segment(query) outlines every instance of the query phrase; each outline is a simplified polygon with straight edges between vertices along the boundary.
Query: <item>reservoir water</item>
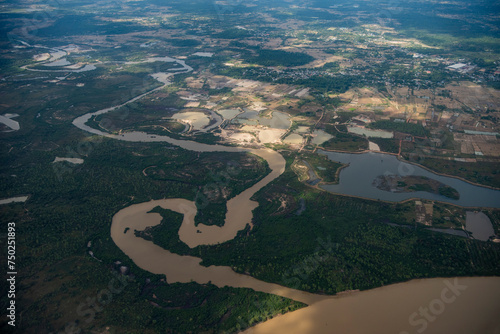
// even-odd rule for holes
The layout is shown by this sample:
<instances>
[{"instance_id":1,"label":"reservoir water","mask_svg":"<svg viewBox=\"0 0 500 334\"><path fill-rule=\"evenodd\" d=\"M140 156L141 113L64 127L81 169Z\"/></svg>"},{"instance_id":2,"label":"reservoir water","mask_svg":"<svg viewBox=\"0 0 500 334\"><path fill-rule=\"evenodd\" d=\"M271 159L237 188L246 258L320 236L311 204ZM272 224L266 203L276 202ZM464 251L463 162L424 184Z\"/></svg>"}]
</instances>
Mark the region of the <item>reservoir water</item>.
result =
<instances>
[{"instance_id":1,"label":"reservoir water","mask_svg":"<svg viewBox=\"0 0 500 334\"><path fill-rule=\"evenodd\" d=\"M485 213L481 212L474 212L468 211L466 214L466 229L472 233L472 237L479 240L486 241L495 234L492 224L489 217Z\"/></svg>"},{"instance_id":2,"label":"reservoir water","mask_svg":"<svg viewBox=\"0 0 500 334\"><path fill-rule=\"evenodd\" d=\"M369 152L370 153L353 154L318 150L318 153L325 155L331 160L349 165L340 172L339 179L339 184L329 185L322 185L321 188L333 193L362 197L370 199L397 202L413 198L419 198L440 201L466 207L483 207L500 208L500 190L496 190L471 184L456 178L439 175L431 172L421 167L399 160L394 156L386 154ZM422 176L436 180L457 190L460 195L460 199L456 200L440 195L422 191L397 193L381 190L372 184L375 178L382 175L415 176Z\"/></svg>"}]
</instances>

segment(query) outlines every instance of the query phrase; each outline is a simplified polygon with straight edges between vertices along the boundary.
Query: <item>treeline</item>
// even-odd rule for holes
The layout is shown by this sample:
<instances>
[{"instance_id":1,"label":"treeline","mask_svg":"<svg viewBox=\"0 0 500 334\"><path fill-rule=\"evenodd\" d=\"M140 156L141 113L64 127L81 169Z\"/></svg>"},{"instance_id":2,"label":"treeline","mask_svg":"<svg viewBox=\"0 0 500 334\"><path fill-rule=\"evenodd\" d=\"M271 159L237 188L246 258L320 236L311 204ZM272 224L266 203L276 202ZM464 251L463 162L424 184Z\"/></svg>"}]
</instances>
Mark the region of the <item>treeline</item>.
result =
<instances>
[{"instance_id":1,"label":"treeline","mask_svg":"<svg viewBox=\"0 0 500 334\"><path fill-rule=\"evenodd\" d=\"M366 127L374 129L380 129L405 133L410 134L415 136L424 137L428 136L428 131L420 124L416 124L405 122L396 122L388 120L380 120L375 122L371 123Z\"/></svg>"},{"instance_id":2,"label":"treeline","mask_svg":"<svg viewBox=\"0 0 500 334\"><path fill-rule=\"evenodd\" d=\"M249 274L259 279L313 292L331 294L350 289L367 289L416 278L473 275L498 275L500 271L500 249L499 245L431 232L419 227L415 228L413 203L393 204L344 197L310 189L297 181L297 176L288 169L281 177L258 193L259 206L254 212L254 229L240 232L236 238L221 245L198 247L190 251L203 259L203 265L229 265L239 272ZM268 201L285 192L291 194L292 202L287 197L287 210L283 210L281 200ZM306 208L300 215L296 215L299 199L304 199ZM389 226L388 222L399 224L408 223L410 227ZM475 250L471 254L468 249Z\"/></svg>"},{"instance_id":3,"label":"treeline","mask_svg":"<svg viewBox=\"0 0 500 334\"><path fill-rule=\"evenodd\" d=\"M258 64L264 66L274 66L291 67L304 65L314 60L314 58L307 54L299 52L290 52L279 50L259 49L256 56L246 56L244 61L254 64Z\"/></svg>"},{"instance_id":4,"label":"treeline","mask_svg":"<svg viewBox=\"0 0 500 334\"><path fill-rule=\"evenodd\" d=\"M390 138L380 138L372 137L371 136L370 141L378 145L381 151L391 153L398 153L399 151L399 145L396 139Z\"/></svg>"},{"instance_id":5,"label":"treeline","mask_svg":"<svg viewBox=\"0 0 500 334\"><path fill-rule=\"evenodd\" d=\"M360 82L358 78L346 75L333 76L313 75L306 78L294 75L294 71L298 70L288 69L280 72L276 72L269 70L264 71L260 69L247 69L231 67L219 67L212 70L213 74L223 75L239 79L248 79L279 84L299 85L315 89L321 92L328 92L343 93Z\"/></svg>"},{"instance_id":6,"label":"treeline","mask_svg":"<svg viewBox=\"0 0 500 334\"><path fill-rule=\"evenodd\" d=\"M461 177L467 180L484 185L500 188L500 165L496 162L490 162L484 161L480 163L470 163L450 160L446 160L426 157L421 157L417 162L437 172L449 174ZM407 155L406 158L410 158Z\"/></svg>"},{"instance_id":7,"label":"treeline","mask_svg":"<svg viewBox=\"0 0 500 334\"><path fill-rule=\"evenodd\" d=\"M157 282L144 285L142 290L121 298L115 303L106 308L103 317L107 321L106 325L112 325L117 328L124 328L129 333L142 333L146 330L165 333L235 333L280 314L306 306L299 302L277 296L254 291L249 289L225 287L219 288L209 283L201 285L196 283L178 284L168 284ZM132 304L128 301L126 297L131 298ZM135 296L139 293L140 299Z\"/></svg>"},{"instance_id":8,"label":"treeline","mask_svg":"<svg viewBox=\"0 0 500 334\"><path fill-rule=\"evenodd\" d=\"M19 287L19 306L25 316L18 324L21 331L28 332L36 329L45 332L62 332L60 318L76 320L83 331L88 332L111 324L116 328L139 333L145 328L169 328L174 332L194 331L213 328L233 332L280 313L299 307L300 303L247 290L231 289L201 288L196 285L164 287L160 280L164 277L143 271L118 249L108 234L113 215L121 209L132 204L161 198L178 197L194 199L198 186L182 181L205 182L212 182L210 171L228 170L220 167L233 160L239 163L239 173L234 173L227 186L229 192L246 189L253 176L260 177L268 166L251 160L246 154L202 153L199 158L197 153L180 149L169 149L168 144L148 143L127 143L114 140L83 137L71 142L72 136L67 136L67 141L51 151L19 151L15 148L5 163L6 170L16 165L16 177L8 177L1 187L8 195L31 194L26 204L15 204L0 212L1 221L17 221L19 279L23 281L32 277L43 277L43 282L35 279L30 287L36 289L47 288L47 292L26 299L27 288ZM114 278L119 266L127 266L129 283L122 293L113 294L111 302L98 312L94 321L86 323L87 315L82 318L75 314L76 307L108 286L109 281ZM171 310L166 303L154 307L152 294L162 295L164 290L181 291L187 296L185 306L193 306L184 313L183 308ZM168 171L179 171L179 165L189 172L198 172L188 177L178 174L174 180L147 177L142 172L147 166L165 166ZM85 163L78 165L64 162L52 163L54 156L83 158ZM193 295L199 289L206 289L202 299L196 301ZM46 140L58 138L62 135L47 133ZM251 305L253 299L259 302L259 307ZM73 127L71 133L80 131Z\"/></svg>"},{"instance_id":9,"label":"treeline","mask_svg":"<svg viewBox=\"0 0 500 334\"><path fill-rule=\"evenodd\" d=\"M211 35L216 38L227 39L242 39L248 37L252 35L248 30L244 29L232 28L233 29L228 29L218 33Z\"/></svg>"},{"instance_id":10,"label":"treeline","mask_svg":"<svg viewBox=\"0 0 500 334\"><path fill-rule=\"evenodd\" d=\"M197 40L193 39L165 39L165 40L174 46L179 47L193 47L201 45L201 42Z\"/></svg>"},{"instance_id":11,"label":"treeline","mask_svg":"<svg viewBox=\"0 0 500 334\"><path fill-rule=\"evenodd\" d=\"M88 14L83 14L79 15L67 15L57 18L54 23L48 26L45 26L37 30L37 35L43 37L58 37L79 35L104 35L125 34L133 32L145 31L149 28L138 23L126 22L115 22L102 20L94 15Z\"/></svg>"},{"instance_id":12,"label":"treeline","mask_svg":"<svg viewBox=\"0 0 500 334\"><path fill-rule=\"evenodd\" d=\"M346 132L341 132L337 130L337 126L339 129L341 126L326 125L325 130L329 133L335 136L321 145L321 146L327 149L345 151L359 151L363 150L368 149L368 140L364 137L357 135L348 133L346 128L345 130Z\"/></svg>"}]
</instances>

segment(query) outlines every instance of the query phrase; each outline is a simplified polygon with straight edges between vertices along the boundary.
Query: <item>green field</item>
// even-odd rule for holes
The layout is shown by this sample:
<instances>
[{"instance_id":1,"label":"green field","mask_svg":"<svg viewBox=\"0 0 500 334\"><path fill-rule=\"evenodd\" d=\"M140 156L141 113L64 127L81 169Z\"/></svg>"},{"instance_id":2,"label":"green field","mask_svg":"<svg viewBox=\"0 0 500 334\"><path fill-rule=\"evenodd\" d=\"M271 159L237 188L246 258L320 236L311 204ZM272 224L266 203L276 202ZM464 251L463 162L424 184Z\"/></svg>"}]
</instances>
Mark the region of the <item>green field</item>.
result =
<instances>
[{"instance_id":1,"label":"green field","mask_svg":"<svg viewBox=\"0 0 500 334\"><path fill-rule=\"evenodd\" d=\"M349 151L354 151L352 152L360 151L368 149L368 143L367 139L360 136L344 132L337 131L337 127L331 126L327 126L325 130L329 133L335 137L320 145L328 150Z\"/></svg>"},{"instance_id":2,"label":"green field","mask_svg":"<svg viewBox=\"0 0 500 334\"><path fill-rule=\"evenodd\" d=\"M403 122L404 123L386 120L382 120L371 123L367 126L368 128L379 129L394 131L405 133L416 136L425 137L428 135L428 131L420 124L416 124Z\"/></svg>"}]
</instances>

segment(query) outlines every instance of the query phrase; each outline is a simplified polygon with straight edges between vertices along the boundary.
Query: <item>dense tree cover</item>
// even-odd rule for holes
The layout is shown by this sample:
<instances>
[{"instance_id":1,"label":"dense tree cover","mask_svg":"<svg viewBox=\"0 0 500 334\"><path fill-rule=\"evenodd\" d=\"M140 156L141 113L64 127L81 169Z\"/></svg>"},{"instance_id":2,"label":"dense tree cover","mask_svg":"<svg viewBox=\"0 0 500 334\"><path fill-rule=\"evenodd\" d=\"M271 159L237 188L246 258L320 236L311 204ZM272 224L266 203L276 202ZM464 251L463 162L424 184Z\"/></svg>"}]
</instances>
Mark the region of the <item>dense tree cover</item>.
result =
<instances>
[{"instance_id":1,"label":"dense tree cover","mask_svg":"<svg viewBox=\"0 0 500 334\"><path fill-rule=\"evenodd\" d=\"M500 249L499 245L431 232L414 225L414 203L393 204L343 197L309 189L297 181L295 174L288 169L283 175L256 195L260 205L254 212L254 229L240 232L235 239L219 245L197 247L186 253L202 257L204 265L231 265L237 272L247 273L260 279L314 292L333 293L351 289L366 289L416 278L471 275L497 275L500 271ZM181 251L175 240L162 243L161 239L168 228L162 224L153 235L153 240L159 244L174 246L177 251ZM299 199L305 200L306 210L296 215ZM282 202L279 198L282 193L291 194L285 198L287 209L281 210ZM413 224L409 227L388 226L388 222L399 224ZM294 158L288 157L289 164Z\"/></svg>"},{"instance_id":2,"label":"dense tree cover","mask_svg":"<svg viewBox=\"0 0 500 334\"><path fill-rule=\"evenodd\" d=\"M490 218L491 221L496 235L500 235L500 210L492 210L487 213Z\"/></svg>"},{"instance_id":3,"label":"dense tree cover","mask_svg":"<svg viewBox=\"0 0 500 334\"><path fill-rule=\"evenodd\" d=\"M190 253L189 247L179 239L178 232L183 220L183 215L179 213L159 207L157 207L150 211L158 213L162 216L162 222L158 225L151 227L149 227L142 231L134 231L135 235L151 241L163 248L175 253L184 255Z\"/></svg>"},{"instance_id":4,"label":"dense tree cover","mask_svg":"<svg viewBox=\"0 0 500 334\"><path fill-rule=\"evenodd\" d=\"M329 63L325 63L320 69L332 72L338 72L339 69L340 71L340 66L338 62L327 62Z\"/></svg>"},{"instance_id":5,"label":"dense tree cover","mask_svg":"<svg viewBox=\"0 0 500 334\"><path fill-rule=\"evenodd\" d=\"M240 39L251 36L251 34L248 30L244 29L232 28L233 29L228 29L222 32L214 34L213 37L224 39Z\"/></svg>"},{"instance_id":6,"label":"dense tree cover","mask_svg":"<svg viewBox=\"0 0 500 334\"><path fill-rule=\"evenodd\" d=\"M100 34L105 35L118 34L122 34L141 31L148 30L148 27L136 23L126 22L112 22L104 20L92 14L85 14L81 15L66 15L56 19L55 24L37 29L37 35L44 37L57 37L90 34Z\"/></svg>"},{"instance_id":7,"label":"dense tree cover","mask_svg":"<svg viewBox=\"0 0 500 334\"><path fill-rule=\"evenodd\" d=\"M183 197L193 200L199 187L215 181L210 177L220 171L239 171L219 188L224 188L227 195L240 192L267 173L267 165L255 161L256 157L238 154L199 153L175 149L165 144L127 143L95 137L78 137L79 129L61 126L60 133L45 134L53 139L66 137L65 145L50 151L36 149L20 150L25 144L21 141L7 155L8 147L2 146L2 155L6 157L2 169L0 188L5 197L28 193L30 197L27 203L0 206L0 218L2 222L15 221L17 225L17 259L19 287L18 304L24 315L17 326L25 333L37 331L46 332L63 330L67 322L78 321L78 326L87 331L94 330L111 325L142 334L144 326L194 329L196 325L208 329L215 326L221 330L234 331L282 312L298 307L299 303L247 290L205 288L177 285L171 288L161 285L161 276L146 272L139 268L115 246L108 233L112 216L125 206L154 199L169 197ZM95 320L87 323L88 314L82 317L76 313L78 306L105 289L117 270L115 260L129 268L130 284L96 315ZM197 301L187 313L153 305L145 300L155 294L157 288L192 293L198 289L209 289L205 296L207 304L199 306L205 300ZM144 176L143 170L151 166L162 166L172 178ZM56 156L83 158L85 163L78 165L63 162L51 163ZM246 312L246 305L255 299L261 304L252 311ZM16 177L5 171L16 165ZM182 173L178 166L184 166L185 175L169 172L174 171ZM1 305L6 305L6 294L2 294ZM35 295L29 291L33 285L38 291ZM146 285L146 279L151 280L151 285ZM91 257L87 251L92 251L95 257ZM230 160L236 164L228 167ZM143 293L148 288L149 297ZM190 322L190 318L201 320Z\"/></svg>"},{"instance_id":8,"label":"dense tree cover","mask_svg":"<svg viewBox=\"0 0 500 334\"><path fill-rule=\"evenodd\" d=\"M459 199L460 196L457 190L453 188L448 186L442 186L440 187L439 188L439 194L446 197L454 199Z\"/></svg>"},{"instance_id":9,"label":"dense tree cover","mask_svg":"<svg viewBox=\"0 0 500 334\"><path fill-rule=\"evenodd\" d=\"M297 156L297 159L302 159L307 162L311 165L315 172L322 181L328 183L333 183L338 182L336 174L338 169L342 167L342 164L333 161L329 159L324 155L306 153L304 152Z\"/></svg>"},{"instance_id":10,"label":"dense tree cover","mask_svg":"<svg viewBox=\"0 0 500 334\"><path fill-rule=\"evenodd\" d=\"M327 125L325 129L328 133L332 134L334 137L321 145L323 147L326 149L344 151L359 151L368 149L368 140L361 136L345 132L339 131L336 129L340 126Z\"/></svg>"},{"instance_id":11,"label":"dense tree cover","mask_svg":"<svg viewBox=\"0 0 500 334\"><path fill-rule=\"evenodd\" d=\"M335 137L320 145L326 149L338 150L343 151L357 151L364 150L368 148L368 141L364 138L348 133L336 132Z\"/></svg>"},{"instance_id":12,"label":"dense tree cover","mask_svg":"<svg viewBox=\"0 0 500 334\"><path fill-rule=\"evenodd\" d=\"M179 47L193 47L201 45L201 42L197 40L193 39L166 39L166 41L167 41L174 46Z\"/></svg>"},{"instance_id":13,"label":"dense tree cover","mask_svg":"<svg viewBox=\"0 0 500 334\"><path fill-rule=\"evenodd\" d=\"M161 122L160 126L157 121L148 121L139 125L139 124L128 129L123 130L136 130L145 132L149 134L154 134L168 136L172 134L178 134L182 132L187 128L185 124L173 121L167 121Z\"/></svg>"},{"instance_id":14,"label":"dense tree cover","mask_svg":"<svg viewBox=\"0 0 500 334\"><path fill-rule=\"evenodd\" d=\"M118 274L119 265L102 263L87 256L72 256L47 267L38 272L35 279L25 278L20 286L22 291L37 282L45 291L38 290L36 295L19 294L18 300L22 306L23 314L29 314L29 317L23 317L16 322L16 328L24 333L72 332L68 330L87 332L101 331L106 327L110 327L117 332L136 333L156 333L160 332L177 333L218 333L222 332L233 333L273 317L306 306L301 303L277 296L254 291L249 289L225 287L219 288L211 284L181 283L167 284L161 276L146 273L133 265L128 275ZM1 327L5 333L9 332L9 327ZM110 283L113 287L113 293L109 289ZM40 293L44 298L35 298Z\"/></svg>"},{"instance_id":15,"label":"dense tree cover","mask_svg":"<svg viewBox=\"0 0 500 334\"><path fill-rule=\"evenodd\" d=\"M307 54L299 52L291 52L279 50L259 49L256 56L247 56L246 61L250 63L257 64L264 66L275 66L290 67L304 65L314 60L314 58Z\"/></svg>"},{"instance_id":16,"label":"dense tree cover","mask_svg":"<svg viewBox=\"0 0 500 334\"><path fill-rule=\"evenodd\" d=\"M341 93L346 92L350 88L356 84L357 80L351 76L337 76L333 77L317 75L306 79L299 79L290 83L302 85L313 88L317 89L323 92L330 92Z\"/></svg>"},{"instance_id":17,"label":"dense tree cover","mask_svg":"<svg viewBox=\"0 0 500 334\"><path fill-rule=\"evenodd\" d=\"M469 181L493 187L500 188L500 168L499 163L483 161L479 163L470 163L451 160L447 160L427 157L426 156L416 157L407 155L406 157L411 159L439 173L442 173L454 175L461 177Z\"/></svg>"},{"instance_id":18,"label":"dense tree cover","mask_svg":"<svg viewBox=\"0 0 500 334\"><path fill-rule=\"evenodd\" d=\"M162 144L121 143L84 135L69 122L77 116L121 103L160 85L147 74L159 68L155 65L133 66L117 71L118 65L69 76L66 81L55 84L46 83L61 74L48 73L43 83L32 80L38 73L22 73L18 81L7 78L21 73L20 66L32 62L28 59L1 60L3 83L2 103L20 115L21 131L1 135L0 189L2 196L31 195L26 203L0 206L0 222L15 221L17 225L18 307L20 313L18 327L21 332L63 332L67 323L75 321L85 332L102 332L107 325L117 332L142 333L171 330L180 332L237 331L279 313L299 307L299 303L242 289L218 289L211 285L185 284L165 284L162 277L141 270L115 246L108 233L113 214L131 204L166 197L196 198L196 194L214 195L214 188L202 189L213 182L228 198L245 189L268 172L263 164L253 161L228 183L212 178L225 165L221 154L198 155ZM179 215L160 209L166 220L148 236L169 250L203 257L205 264L224 264L263 279L306 290L333 293L353 288L367 288L418 277L461 275L499 275L499 251L497 245L396 226L389 226L384 222L413 223L414 207L410 204L387 204L335 196L305 188L289 171L255 196L261 206L255 211L254 228L243 231L235 240L221 245L191 249L178 240ZM437 20L430 4L410 3L401 6L423 6L426 15L401 15L400 21L407 30L402 36L412 36L445 49L431 48L429 53L455 57L474 52L478 66L493 68L499 45L497 37L483 32L495 24L477 24L477 18ZM71 35L105 35L111 46L115 34L151 30L150 24L110 21L122 6L101 8L109 17L92 14L61 16L70 8L80 5L82 12L93 11L90 0L76 3L58 3L57 14L50 17L50 24L30 32L37 42L46 36L43 45L59 47L68 43ZM227 69L236 76L270 82L304 85L322 92L343 92L353 86L386 76L399 82L415 80L447 81L450 76L438 68L428 75L415 71L395 69L385 65L362 75L302 76L296 70L284 69L282 74L239 69ZM174 11L207 14L201 26L193 26L190 16L174 15L158 25L163 29L178 29L192 35L206 36L216 24L215 38L241 39L257 33L235 28L239 13L256 10L241 3L224 5L190 0L169 1ZM485 162L471 164L427 158L421 163L438 171L456 174L476 182L500 187L498 164ZM120 265L128 267L127 287L91 319L75 314L79 305L96 296L116 277ZM359 11L352 2L342 1L349 5L337 7L338 15L306 8L294 9L295 17L310 22L326 18L330 26L355 27L360 23L349 17ZM251 60L250 51L256 51L255 61L266 66L293 66L307 61L305 54L279 53L234 43L233 47L247 47L242 56ZM124 42L119 49L96 46L91 56L98 62L140 60L149 53ZM225 208L221 196L199 209L198 221L220 224ZM361 137L338 133L332 149L358 149L367 144ZM498 12L495 4L485 1L474 3L461 1L459 7L486 15ZM4 12L2 25L9 28L13 17L21 18L22 27L38 15ZM200 42L181 38L169 40L175 47L194 47ZM83 158L84 164L52 163L57 156ZM140 105L148 116L161 117L158 105ZM191 59L189 63L196 70L219 59ZM341 53L346 59L363 58L367 54L358 50ZM360 2L360 9L380 13L382 6ZM155 121L146 118L125 124L130 129ZM184 80L191 72L173 77L174 85L184 87ZM7 307L6 284L1 286L0 307ZM201 135L195 140L214 143L213 135ZM317 0L315 6L330 8L331 0ZM493 210L495 228L498 233L499 212ZM280 12L270 16L290 19L290 13ZM321 69L336 74L338 67L329 65ZM442 3L452 16L455 5ZM139 10L143 4L130 2L126 5ZM15 51L9 57L33 55ZM396 52L391 60L410 56ZM0 41L9 43L7 34L1 34ZM165 5L165 1L153 0L151 4ZM458 27L459 37L448 33ZM174 102L166 99L162 103L175 107ZM75 82L84 83L85 87L76 87ZM303 202L305 210L296 210ZM5 268L5 256L0 262Z\"/></svg>"},{"instance_id":19,"label":"dense tree cover","mask_svg":"<svg viewBox=\"0 0 500 334\"><path fill-rule=\"evenodd\" d=\"M108 319L108 325L113 325L126 331L140 333L142 329L153 332L180 333L234 333L271 318L277 315L303 307L304 304L277 296L253 291L254 290L227 287L219 288L211 284L200 285L195 283L179 284L163 284L159 282L154 284L146 284L140 292L141 300L134 301L134 305L129 305L126 299L122 299L111 307L105 309L102 317ZM135 310L133 318L120 309ZM131 298L135 298L134 294L130 294Z\"/></svg>"},{"instance_id":20,"label":"dense tree cover","mask_svg":"<svg viewBox=\"0 0 500 334\"><path fill-rule=\"evenodd\" d=\"M396 122L388 120L382 120L371 123L367 126L368 128L379 129L394 131L405 133L421 137L425 137L428 136L428 131L420 124L416 124L404 122Z\"/></svg>"},{"instance_id":21,"label":"dense tree cover","mask_svg":"<svg viewBox=\"0 0 500 334\"><path fill-rule=\"evenodd\" d=\"M500 81L491 81L493 82L489 82L488 85L493 88L499 90L500 90Z\"/></svg>"},{"instance_id":22,"label":"dense tree cover","mask_svg":"<svg viewBox=\"0 0 500 334\"><path fill-rule=\"evenodd\" d=\"M390 138L378 138L372 137L371 136L370 141L378 145L379 146L381 151L391 153L398 153L399 151L399 143L396 139Z\"/></svg>"},{"instance_id":23,"label":"dense tree cover","mask_svg":"<svg viewBox=\"0 0 500 334\"><path fill-rule=\"evenodd\" d=\"M316 89L321 92L327 92L344 93L351 87L355 85L359 82L359 78L347 75L326 76L318 75L311 75L303 78L297 71L300 70L286 69L280 72L276 72L271 70L256 69L252 68L246 69L242 68L221 66L212 69L213 74L223 75L240 79L249 79L282 84L299 85Z\"/></svg>"},{"instance_id":24,"label":"dense tree cover","mask_svg":"<svg viewBox=\"0 0 500 334\"><path fill-rule=\"evenodd\" d=\"M413 13L409 15L405 14L400 14L395 16L398 21L402 24L402 28L409 31L416 30L424 30L436 34L445 34L460 37L474 37L492 35L496 35L496 33L488 27L478 24L474 24L462 19L452 18L447 18L435 15L431 15L419 13Z\"/></svg>"}]
</instances>

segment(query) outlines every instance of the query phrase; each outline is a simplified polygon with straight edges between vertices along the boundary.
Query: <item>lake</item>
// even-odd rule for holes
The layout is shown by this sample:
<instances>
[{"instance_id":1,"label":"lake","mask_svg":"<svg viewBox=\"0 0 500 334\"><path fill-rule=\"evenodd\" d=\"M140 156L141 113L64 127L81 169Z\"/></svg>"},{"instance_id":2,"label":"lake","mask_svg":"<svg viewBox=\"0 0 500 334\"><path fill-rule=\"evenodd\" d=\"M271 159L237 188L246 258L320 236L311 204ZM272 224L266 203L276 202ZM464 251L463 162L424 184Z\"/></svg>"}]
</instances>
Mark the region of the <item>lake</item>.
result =
<instances>
[{"instance_id":1,"label":"lake","mask_svg":"<svg viewBox=\"0 0 500 334\"><path fill-rule=\"evenodd\" d=\"M482 212L478 212L466 211L466 229L472 233L472 237L479 240L486 241L492 236L494 235L494 230L490 219L487 215Z\"/></svg>"},{"instance_id":2,"label":"lake","mask_svg":"<svg viewBox=\"0 0 500 334\"><path fill-rule=\"evenodd\" d=\"M324 151L318 150L320 154L326 155L330 160L350 165L340 171L340 183L333 185L322 185L321 188L333 193L362 197L370 199L397 202L413 198L419 198L440 201L466 207L483 207L500 208L500 191L474 185L456 178L438 175L418 166L405 162L400 161L394 156L386 154L372 152L357 154ZM382 175L417 176L423 176L436 180L457 190L460 194L460 199L456 200L439 195L421 191L401 193L395 193L378 189L372 183L374 179Z\"/></svg>"},{"instance_id":3,"label":"lake","mask_svg":"<svg viewBox=\"0 0 500 334\"><path fill-rule=\"evenodd\" d=\"M216 112L221 115L224 119L230 120L240 114L240 111L237 109L223 109L225 110L220 110Z\"/></svg>"},{"instance_id":4,"label":"lake","mask_svg":"<svg viewBox=\"0 0 500 334\"><path fill-rule=\"evenodd\" d=\"M290 116L284 113L280 112L273 112L270 117L265 117L261 116L259 112L254 110L245 109L245 111L234 118L233 122L248 125L261 125L266 126L270 128L281 129L288 129L291 125Z\"/></svg>"}]
</instances>

